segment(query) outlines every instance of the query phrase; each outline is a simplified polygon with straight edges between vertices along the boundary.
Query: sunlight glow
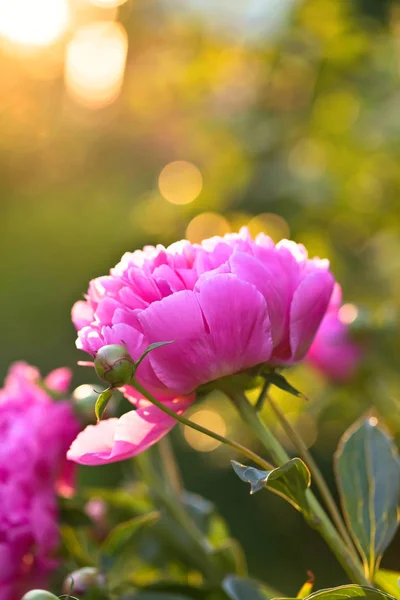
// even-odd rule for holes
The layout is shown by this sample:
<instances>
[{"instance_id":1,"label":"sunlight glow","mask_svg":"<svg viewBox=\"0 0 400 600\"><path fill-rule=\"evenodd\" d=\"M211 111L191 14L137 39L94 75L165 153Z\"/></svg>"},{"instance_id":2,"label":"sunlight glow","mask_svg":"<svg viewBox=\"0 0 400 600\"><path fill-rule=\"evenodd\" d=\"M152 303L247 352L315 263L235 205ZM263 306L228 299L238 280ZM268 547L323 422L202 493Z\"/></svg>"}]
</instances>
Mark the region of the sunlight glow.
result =
<instances>
[{"instance_id":1,"label":"sunlight glow","mask_svg":"<svg viewBox=\"0 0 400 600\"><path fill-rule=\"evenodd\" d=\"M160 174L158 183L160 192L167 201L173 204L182 205L187 204L195 200L202 190L203 181L202 176L198 168L192 163L185 161L175 161L166 165L163 169Z\"/></svg>"},{"instance_id":2,"label":"sunlight glow","mask_svg":"<svg viewBox=\"0 0 400 600\"><path fill-rule=\"evenodd\" d=\"M47 46L52 44L64 33L69 21L69 5L67 0L0 0L0 35L14 43L31 46Z\"/></svg>"},{"instance_id":3,"label":"sunlight glow","mask_svg":"<svg viewBox=\"0 0 400 600\"><path fill-rule=\"evenodd\" d=\"M73 396L75 400L82 400L92 395L93 393L93 386L88 384L83 384L79 386L73 391Z\"/></svg>"},{"instance_id":4,"label":"sunlight glow","mask_svg":"<svg viewBox=\"0 0 400 600\"><path fill-rule=\"evenodd\" d=\"M222 236L230 232L230 227L228 221L220 214L213 212L204 212L193 218L188 225L186 231L186 239L193 243L199 243L204 239L214 236Z\"/></svg>"},{"instance_id":5,"label":"sunlight glow","mask_svg":"<svg viewBox=\"0 0 400 600\"><path fill-rule=\"evenodd\" d=\"M65 70L65 85L70 96L79 103L89 108L96 109L102 108L112 103L119 96L123 82L128 44L127 33L120 23L109 21L99 21L83 27L78 30L67 47Z\"/></svg>"},{"instance_id":6,"label":"sunlight glow","mask_svg":"<svg viewBox=\"0 0 400 600\"><path fill-rule=\"evenodd\" d=\"M359 313L359 309L353 304L348 303L343 305L339 310L339 318L342 323L349 325L353 323L356 319Z\"/></svg>"},{"instance_id":7,"label":"sunlight glow","mask_svg":"<svg viewBox=\"0 0 400 600\"><path fill-rule=\"evenodd\" d=\"M260 233L264 233L272 238L275 243L285 238L290 239L290 231L289 226L285 219L279 215L274 213L263 213L250 220L248 227L251 234L254 237Z\"/></svg>"},{"instance_id":8,"label":"sunlight glow","mask_svg":"<svg viewBox=\"0 0 400 600\"><path fill-rule=\"evenodd\" d=\"M227 431L226 421L215 411L208 409L200 409L190 415L190 420L197 424L201 425L210 429L220 435L225 436ZM183 434L188 445L194 449L203 452L208 452L214 450L220 446L222 443L195 430L185 426L183 429Z\"/></svg>"},{"instance_id":9,"label":"sunlight glow","mask_svg":"<svg viewBox=\"0 0 400 600\"><path fill-rule=\"evenodd\" d=\"M128 0L90 0L93 5L103 8L112 8L117 7L125 3Z\"/></svg>"}]
</instances>

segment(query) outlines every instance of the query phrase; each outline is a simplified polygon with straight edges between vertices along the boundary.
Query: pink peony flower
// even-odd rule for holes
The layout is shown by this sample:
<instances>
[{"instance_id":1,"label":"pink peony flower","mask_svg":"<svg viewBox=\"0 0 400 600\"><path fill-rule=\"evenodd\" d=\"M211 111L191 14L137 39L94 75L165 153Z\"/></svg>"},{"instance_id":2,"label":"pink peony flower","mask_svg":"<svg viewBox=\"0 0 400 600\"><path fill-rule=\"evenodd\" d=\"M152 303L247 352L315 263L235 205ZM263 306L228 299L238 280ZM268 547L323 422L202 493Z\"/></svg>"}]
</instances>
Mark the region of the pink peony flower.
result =
<instances>
[{"instance_id":1,"label":"pink peony flower","mask_svg":"<svg viewBox=\"0 0 400 600\"><path fill-rule=\"evenodd\" d=\"M240 233L211 238L196 246L182 240L166 248L160 246L125 254L110 274L91 281L85 301L76 302L71 315L78 332L77 347L93 355L105 344L123 344L135 361L151 343L174 340L171 344L155 349L144 359L137 372L138 380L146 389L181 414L194 400L194 393L200 385L243 371L264 363L277 366L295 364L304 358L325 313L333 290L334 280L326 260L308 259L305 247L284 239L276 245L262 233L254 241L244 227ZM171 429L175 422L128 387L123 391L138 409L118 419L111 419L87 428L72 445L68 455L69 459L88 464L98 464L128 457L143 451Z\"/></svg>"},{"instance_id":2,"label":"pink peony flower","mask_svg":"<svg viewBox=\"0 0 400 600\"><path fill-rule=\"evenodd\" d=\"M318 330L313 343L306 357L307 361L315 368L324 374L329 380L340 382L345 382L353 377L359 365L362 355L362 351L358 344L351 339L348 324L342 320L339 311L341 299L341 292L340 287L336 285L335 293L334 293L328 310Z\"/></svg>"},{"instance_id":3,"label":"pink peony flower","mask_svg":"<svg viewBox=\"0 0 400 600\"><path fill-rule=\"evenodd\" d=\"M16 363L12 367L0 392L0 595L1 600L19 600L26 589L41 583L55 565L53 556L59 540L56 489L57 484L65 485L64 474L68 475L68 484L71 485L71 469L65 458L67 448L80 429L67 401L55 401L36 383L40 376L35 368L23 363ZM71 377L67 369L61 369L51 373L45 381L47 386L57 392L65 393Z\"/></svg>"}]
</instances>

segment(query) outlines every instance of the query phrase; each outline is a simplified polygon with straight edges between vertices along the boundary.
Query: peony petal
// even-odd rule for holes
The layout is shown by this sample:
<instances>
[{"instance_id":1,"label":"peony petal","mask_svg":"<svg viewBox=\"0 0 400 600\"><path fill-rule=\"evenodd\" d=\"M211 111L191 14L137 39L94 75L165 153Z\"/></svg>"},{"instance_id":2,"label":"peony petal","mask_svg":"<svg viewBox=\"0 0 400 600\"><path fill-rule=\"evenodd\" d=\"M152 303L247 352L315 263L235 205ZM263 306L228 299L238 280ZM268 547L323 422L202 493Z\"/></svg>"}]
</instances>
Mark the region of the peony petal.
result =
<instances>
[{"instance_id":1,"label":"peony petal","mask_svg":"<svg viewBox=\"0 0 400 600\"><path fill-rule=\"evenodd\" d=\"M109 327L104 327L102 330L102 334L104 342L103 345L116 344L125 346L132 359L137 360L140 356L146 347L143 344L143 334L133 327L124 323L119 323Z\"/></svg>"},{"instance_id":2,"label":"peony petal","mask_svg":"<svg viewBox=\"0 0 400 600\"><path fill-rule=\"evenodd\" d=\"M144 451L158 441L172 429L177 422L175 418L169 416L148 401L147 406L142 405L138 410L128 412L118 419L113 418L103 421L96 425L89 426L76 438L67 454L67 458L81 464L92 465L105 464L130 458ZM191 396L163 402L167 406L179 414L183 413L195 400L195 396Z\"/></svg>"},{"instance_id":3,"label":"peony petal","mask_svg":"<svg viewBox=\"0 0 400 600\"><path fill-rule=\"evenodd\" d=\"M318 270L309 274L300 284L294 294L291 307L290 322L290 346L293 361L301 360L307 352L314 338L320 324L325 314L332 294L334 283L334 279L330 272L323 270Z\"/></svg>"},{"instance_id":4,"label":"peony petal","mask_svg":"<svg viewBox=\"0 0 400 600\"><path fill-rule=\"evenodd\" d=\"M272 347L271 327L266 303L264 298L254 285L240 280L232 274L223 274L207 280L202 283L199 293L199 302L209 329L212 342L212 350L216 359L214 378L236 373L243 370L267 361L271 357Z\"/></svg>"},{"instance_id":5,"label":"peony petal","mask_svg":"<svg viewBox=\"0 0 400 600\"><path fill-rule=\"evenodd\" d=\"M275 347L279 345L282 340L287 325L289 314L289 303L291 296L291 287L288 278L282 268L281 262L278 255L272 250L265 248L263 250L263 262L251 255L240 252L235 252L231 257L230 262L232 273L236 274L238 278L255 286L261 293L264 297L267 303L269 317L271 325L271 331L273 342Z\"/></svg>"},{"instance_id":6,"label":"peony petal","mask_svg":"<svg viewBox=\"0 0 400 600\"><path fill-rule=\"evenodd\" d=\"M231 374L267 361L271 355L272 341L266 303L263 297L254 286L239 280L234 275L220 275L202 281L198 292L182 291L152 305L139 315L145 335L150 342L174 340L173 344L158 348L150 354L150 361L158 378L169 388L180 394L190 393L200 385L220 377Z\"/></svg>"},{"instance_id":7,"label":"peony petal","mask_svg":"<svg viewBox=\"0 0 400 600\"><path fill-rule=\"evenodd\" d=\"M340 285L336 282L334 285L328 308L329 312L333 312L336 313L339 309L341 305L342 301L342 290Z\"/></svg>"},{"instance_id":8,"label":"peony petal","mask_svg":"<svg viewBox=\"0 0 400 600\"><path fill-rule=\"evenodd\" d=\"M115 434L115 441L118 443L129 443L132 447L132 456L137 454L145 450L161 439L165 435L175 426L177 422L175 418L171 417L149 402L147 406L143 406L143 401L141 407L135 411L131 411L125 414L120 419ZM195 400L195 396L192 395L162 402L163 404L175 412L180 415L188 409Z\"/></svg>"},{"instance_id":9,"label":"peony petal","mask_svg":"<svg viewBox=\"0 0 400 600\"><path fill-rule=\"evenodd\" d=\"M210 346L210 339L206 332L203 316L195 292L185 290L174 294L154 303L138 315L142 325L145 336L149 344L161 341L174 341L169 345L155 349L149 354L149 359L156 375L165 386L179 394L191 393L196 387L205 381L212 379L212 367L215 362L215 357ZM142 375L139 366L138 377Z\"/></svg>"},{"instance_id":10,"label":"peony petal","mask_svg":"<svg viewBox=\"0 0 400 600\"><path fill-rule=\"evenodd\" d=\"M113 462L111 457L114 449L114 437L118 422L118 418L112 418L107 420L101 421L97 424L88 426L76 437L67 453L67 458L80 464L93 465L103 464L109 462Z\"/></svg>"},{"instance_id":11,"label":"peony petal","mask_svg":"<svg viewBox=\"0 0 400 600\"><path fill-rule=\"evenodd\" d=\"M70 369L66 368L59 368L54 370L45 378L45 382L46 386L50 389L61 393L65 393L68 391L71 381L72 377L72 373Z\"/></svg>"},{"instance_id":12,"label":"peony petal","mask_svg":"<svg viewBox=\"0 0 400 600\"><path fill-rule=\"evenodd\" d=\"M94 318L93 310L89 303L84 301L77 301L72 308L72 320L74 325L77 330L79 330L86 326L90 325Z\"/></svg>"}]
</instances>

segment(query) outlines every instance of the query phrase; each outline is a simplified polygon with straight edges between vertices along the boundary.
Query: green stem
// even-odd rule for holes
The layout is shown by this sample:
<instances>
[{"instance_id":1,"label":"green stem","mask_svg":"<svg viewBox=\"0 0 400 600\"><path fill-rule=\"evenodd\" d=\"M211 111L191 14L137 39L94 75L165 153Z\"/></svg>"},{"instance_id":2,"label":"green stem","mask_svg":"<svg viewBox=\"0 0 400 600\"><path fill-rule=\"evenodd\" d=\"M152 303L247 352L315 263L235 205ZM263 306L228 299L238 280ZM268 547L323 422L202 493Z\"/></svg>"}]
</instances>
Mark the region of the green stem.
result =
<instances>
[{"instance_id":1,"label":"green stem","mask_svg":"<svg viewBox=\"0 0 400 600\"><path fill-rule=\"evenodd\" d=\"M237 442L233 441L189 420L170 409L154 397L134 379L130 384L148 400L162 411L175 419L184 425L212 438L232 448L263 468L267 470L272 470L274 467L258 455L249 449Z\"/></svg>"},{"instance_id":2,"label":"green stem","mask_svg":"<svg viewBox=\"0 0 400 600\"><path fill-rule=\"evenodd\" d=\"M169 440L167 435L159 441L160 454L163 468L171 491L179 498L183 490L182 481L170 440Z\"/></svg>"},{"instance_id":3,"label":"green stem","mask_svg":"<svg viewBox=\"0 0 400 600\"><path fill-rule=\"evenodd\" d=\"M358 561L358 555L335 502L326 483L322 474L307 447L300 436L287 420L282 412L273 400L269 394L266 398L279 421L286 434L295 447L301 457L305 462L309 468L312 475L313 480L316 484L325 502L326 506L337 529L341 535L349 550L352 554L354 559Z\"/></svg>"},{"instance_id":4,"label":"green stem","mask_svg":"<svg viewBox=\"0 0 400 600\"><path fill-rule=\"evenodd\" d=\"M219 585L223 576L213 561L211 555L212 549L207 540L187 512L182 503L177 502L176 498L170 495L164 487L160 477L149 458L145 453L135 458L135 462L139 470L144 481L148 481L152 490L173 519L182 529L186 534L188 539L189 545L185 546L185 550L191 557L194 562L207 578L211 584Z\"/></svg>"},{"instance_id":5,"label":"green stem","mask_svg":"<svg viewBox=\"0 0 400 600\"><path fill-rule=\"evenodd\" d=\"M352 556L327 515L315 496L311 490L307 490L307 498L312 517L307 519L311 526L317 530L325 540L328 545L351 580L355 583L362 585L371 585L365 575L361 563ZM262 420L260 416L242 392L226 390L227 395L231 398L245 421L257 436L271 456L273 461L280 466L287 462L290 458L280 443Z\"/></svg>"}]
</instances>

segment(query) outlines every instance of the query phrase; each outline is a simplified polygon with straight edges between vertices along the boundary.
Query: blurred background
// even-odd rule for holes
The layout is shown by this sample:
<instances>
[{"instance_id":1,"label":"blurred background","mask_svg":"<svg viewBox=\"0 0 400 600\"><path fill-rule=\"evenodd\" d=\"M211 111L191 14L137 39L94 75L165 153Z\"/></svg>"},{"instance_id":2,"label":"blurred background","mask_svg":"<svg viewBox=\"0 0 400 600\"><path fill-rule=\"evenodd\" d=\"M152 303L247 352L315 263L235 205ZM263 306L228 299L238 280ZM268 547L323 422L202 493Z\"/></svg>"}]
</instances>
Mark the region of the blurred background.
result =
<instances>
[{"instance_id":1,"label":"blurred background","mask_svg":"<svg viewBox=\"0 0 400 600\"><path fill-rule=\"evenodd\" d=\"M5 376L10 361L24 359L46 370L66 364L73 366L75 387L93 379L93 374L74 366L81 357L74 347L75 333L69 318L72 303L83 295L91 278L107 273L124 252L148 244L167 244L184 237L196 241L248 225L253 234L263 231L277 240L287 236L305 244L311 254L329 258L343 289L348 323L365 314L375 325L363 336L369 353L357 377L344 387L333 385L303 366L293 371L288 378L311 398L309 404L276 392L276 398L302 433L332 483L331 455L343 430L373 404L396 434L400 434L399 401L399 334L393 322L400 295L400 3L387 0L121 0L0 0L0 109L1 273L2 287L0 321L3 342L0 353L1 374ZM252 574L292 595L312 570L320 587L346 581L322 541L304 525L300 514L266 492L252 497L230 470L231 454L189 431L175 430L174 439L187 488L214 501L245 548ZM247 435L224 400L214 396L196 408L191 418L247 443ZM83 479L117 481L120 467L84 470ZM383 566L399 570L400 537L395 539Z\"/></svg>"}]
</instances>

